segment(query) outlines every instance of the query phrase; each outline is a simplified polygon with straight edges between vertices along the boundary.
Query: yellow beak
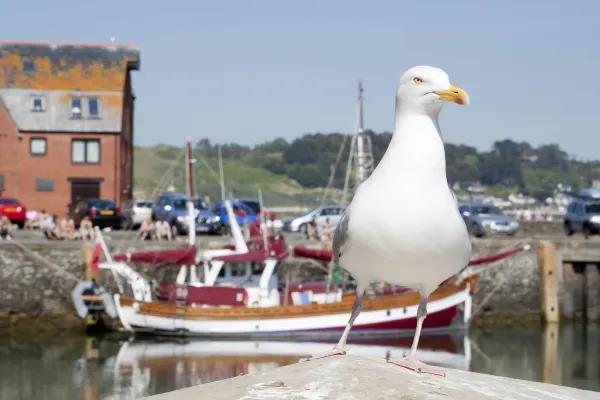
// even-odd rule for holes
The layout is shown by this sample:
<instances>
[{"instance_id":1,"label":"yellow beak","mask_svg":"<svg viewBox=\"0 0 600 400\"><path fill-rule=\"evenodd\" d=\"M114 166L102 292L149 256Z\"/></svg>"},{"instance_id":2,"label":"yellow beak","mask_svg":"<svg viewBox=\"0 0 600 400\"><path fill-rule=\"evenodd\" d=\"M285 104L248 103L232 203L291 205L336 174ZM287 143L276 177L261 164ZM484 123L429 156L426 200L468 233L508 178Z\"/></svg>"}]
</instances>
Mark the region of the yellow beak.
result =
<instances>
[{"instance_id":1,"label":"yellow beak","mask_svg":"<svg viewBox=\"0 0 600 400\"><path fill-rule=\"evenodd\" d=\"M466 91L460 88L451 85L449 90L434 92L438 95L445 101L451 101L457 104L464 105L469 105L469 96Z\"/></svg>"}]
</instances>

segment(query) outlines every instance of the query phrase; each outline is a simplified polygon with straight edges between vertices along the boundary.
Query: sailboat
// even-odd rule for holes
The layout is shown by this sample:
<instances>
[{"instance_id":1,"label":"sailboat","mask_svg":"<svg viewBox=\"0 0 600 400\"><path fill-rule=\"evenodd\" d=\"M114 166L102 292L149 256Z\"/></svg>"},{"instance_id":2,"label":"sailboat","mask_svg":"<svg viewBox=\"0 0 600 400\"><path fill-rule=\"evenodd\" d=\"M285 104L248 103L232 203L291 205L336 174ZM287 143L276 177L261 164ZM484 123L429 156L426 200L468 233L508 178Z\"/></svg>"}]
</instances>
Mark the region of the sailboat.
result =
<instances>
[{"instance_id":1,"label":"sailboat","mask_svg":"<svg viewBox=\"0 0 600 400\"><path fill-rule=\"evenodd\" d=\"M156 335L247 338L282 337L337 337L345 326L356 296L352 290L348 292L326 280L315 282L281 282L278 273L283 261L300 250L287 247L284 236L278 233L244 240L241 230L234 217L230 202L225 200L230 219L234 245L202 252L197 251L193 233L186 247L157 251L110 255L98 230L98 247L105 254L106 262L99 262L100 251L93 260L100 269L111 270L120 288L112 297L118 318L125 329L133 332ZM363 311L355 322L352 336L367 336L398 335L413 331L416 326L419 293L407 288L388 287L383 289L378 296L370 296L364 301ZM429 314L423 326L423 332L467 328L471 314L471 298L479 275L471 271L445 282L430 297L428 305ZM136 262L165 267L169 265L179 266L180 270L175 284L161 283L155 291L148 280L126 263ZM188 232L194 232L193 182L191 166L191 142L188 138L187 166L188 182ZM488 256L495 260L516 254L525 249L520 249L513 252ZM121 279L129 285L128 291L122 288ZM474 265L489 261L473 260ZM321 254L322 260L329 260Z\"/></svg>"}]
</instances>

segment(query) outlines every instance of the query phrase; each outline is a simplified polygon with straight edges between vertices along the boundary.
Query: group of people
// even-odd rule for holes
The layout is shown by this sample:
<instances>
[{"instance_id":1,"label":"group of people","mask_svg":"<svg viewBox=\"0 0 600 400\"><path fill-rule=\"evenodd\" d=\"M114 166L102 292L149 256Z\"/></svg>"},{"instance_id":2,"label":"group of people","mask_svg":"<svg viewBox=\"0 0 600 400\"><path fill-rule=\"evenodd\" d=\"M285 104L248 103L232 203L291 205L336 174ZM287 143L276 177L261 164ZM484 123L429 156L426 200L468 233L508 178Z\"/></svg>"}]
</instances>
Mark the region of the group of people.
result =
<instances>
[{"instance_id":1,"label":"group of people","mask_svg":"<svg viewBox=\"0 0 600 400\"><path fill-rule=\"evenodd\" d=\"M92 222L89 216L84 216L80 222L78 230L74 221L67 213L60 220L57 215L47 213L43 208L40 212L28 212L24 226L27 229L39 229L48 239L55 240L76 240L80 239L87 240L95 240L95 234ZM0 239L11 240L12 238L11 234L13 229L12 222L8 219L6 215L0 215Z\"/></svg>"},{"instance_id":2,"label":"group of people","mask_svg":"<svg viewBox=\"0 0 600 400\"><path fill-rule=\"evenodd\" d=\"M315 217L314 216L310 223L308 223L306 229L306 233L307 239L317 239L325 242L329 242L333 240L334 227L328 217L323 224L319 226Z\"/></svg>"},{"instance_id":3,"label":"group of people","mask_svg":"<svg viewBox=\"0 0 600 400\"><path fill-rule=\"evenodd\" d=\"M55 213L54 215L47 215L40 224L39 227L47 238L51 240L77 240L81 239L86 240L95 240L95 233L91 219L87 215L82 218L79 225L79 229L77 229L74 220L68 215L63 216L59 221Z\"/></svg>"},{"instance_id":4,"label":"group of people","mask_svg":"<svg viewBox=\"0 0 600 400\"><path fill-rule=\"evenodd\" d=\"M172 234L172 229L170 224L165 220L161 218L154 222L151 217L149 217L141 223L139 230L139 240L165 240L170 241L173 239Z\"/></svg>"}]
</instances>

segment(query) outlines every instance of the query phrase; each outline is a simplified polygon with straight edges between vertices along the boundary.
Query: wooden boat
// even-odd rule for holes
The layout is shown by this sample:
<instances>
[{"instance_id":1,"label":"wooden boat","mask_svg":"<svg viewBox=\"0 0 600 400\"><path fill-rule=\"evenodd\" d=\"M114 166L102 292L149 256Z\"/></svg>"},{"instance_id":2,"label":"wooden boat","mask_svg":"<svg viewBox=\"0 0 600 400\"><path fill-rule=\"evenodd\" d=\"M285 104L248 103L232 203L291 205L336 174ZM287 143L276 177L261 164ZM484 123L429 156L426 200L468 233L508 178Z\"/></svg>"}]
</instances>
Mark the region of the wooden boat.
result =
<instances>
[{"instance_id":1,"label":"wooden boat","mask_svg":"<svg viewBox=\"0 0 600 400\"><path fill-rule=\"evenodd\" d=\"M176 297L168 301L161 301L153 296L146 281L141 276L131 279L133 296L114 294L114 300L118 315L125 329L141 333L164 335L223 337L337 337L344 328L356 295L352 293L342 293L341 289L322 282L282 285L277 276L278 265L285 256L284 251L276 252L270 247L266 249L214 257L207 274L207 286L180 285L175 288ZM366 299L361 314L355 322L354 336L369 335L396 335L414 330L419 299L418 292L405 288L395 289L389 288L378 296ZM429 314L423 325L424 332L467 328L471 311L471 296L476 286L479 273L468 273L464 276L450 280L440 286L430 297L428 307ZM526 250L528 245L516 249L491 255L471 262L472 266L509 257ZM245 283L233 285L227 283L227 279L232 270L238 271L237 278ZM224 267L229 269L220 283L208 279L218 276ZM283 248L283 238L272 240ZM165 261L164 257L155 255L150 259ZM131 254L129 260L141 260L135 255ZM180 252L192 252L189 247ZM108 268L114 268L120 263L114 263ZM457 319L460 310L462 317ZM169 255L174 256L173 249Z\"/></svg>"},{"instance_id":2,"label":"wooden boat","mask_svg":"<svg viewBox=\"0 0 600 400\"><path fill-rule=\"evenodd\" d=\"M227 337L293 337L304 336L337 337L346 325L355 297L355 293L347 293L327 282L305 283L279 282L278 271L282 262L290 253L283 236L279 234L268 236L263 232L262 240L250 245L244 239L234 217L230 216L236 246L197 254L193 234L187 247L167 250L110 256L98 230L99 247L104 253L108 262L98 263L99 251L95 261L101 269L110 269L118 281L119 293L112 296L118 317L125 328L132 331L160 335ZM397 334L415 330L419 295L411 289L390 287L378 296L366 299L361 313L353 325L352 336ZM467 270L442 284L428 299L428 316L423 325L423 332L462 328L468 327L471 311L471 296L476 286L478 272ZM126 263L141 262L158 266L171 265L180 266L180 272L174 284L162 283L155 292L148 281ZM470 262L475 265L508 257L527 249L523 247L512 251L496 254ZM307 249L295 248L296 255L309 256L329 262L332 254L324 252L309 254ZM194 232L193 204L188 200L190 232ZM123 278L131 288L127 294L118 280ZM229 202L225 201L228 213L234 214ZM187 271L193 279L186 281ZM188 188L191 200L194 191ZM462 318L455 318L460 310Z\"/></svg>"}]
</instances>

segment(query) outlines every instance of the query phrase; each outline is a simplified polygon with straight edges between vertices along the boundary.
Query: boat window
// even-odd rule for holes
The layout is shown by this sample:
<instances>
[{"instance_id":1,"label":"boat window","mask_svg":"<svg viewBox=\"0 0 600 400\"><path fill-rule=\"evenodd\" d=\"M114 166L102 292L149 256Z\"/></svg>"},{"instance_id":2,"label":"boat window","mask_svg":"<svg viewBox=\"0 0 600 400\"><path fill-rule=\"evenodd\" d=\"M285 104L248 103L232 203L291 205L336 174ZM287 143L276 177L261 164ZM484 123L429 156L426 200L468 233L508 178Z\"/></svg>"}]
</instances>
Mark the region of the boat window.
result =
<instances>
[{"instance_id":1,"label":"boat window","mask_svg":"<svg viewBox=\"0 0 600 400\"><path fill-rule=\"evenodd\" d=\"M261 275L263 272L265 267L264 263L258 262L252 262L251 267L252 276L253 275Z\"/></svg>"},{"instance_id":2,"label":"boat window","mask_svg":"<svg viewBox=\"0 0 600 400\"><path fill-rule=\"evenodd\" d=\"M218 277L223 278L225 277L225 268L226 267L222 266L219 271L218 276Z\"/></svg>"},{"instance_id":3,"label":"boat window","mask_svg":"<svg viewBox=\"0 0 600 400\"><path fill-rule=\"evenodd\" d=\"M231 271L231 275L232 277L237 276L245 276L246 274L246 267L245 263L232 263L230 267Z\"/></svg>"}]
</instances>

